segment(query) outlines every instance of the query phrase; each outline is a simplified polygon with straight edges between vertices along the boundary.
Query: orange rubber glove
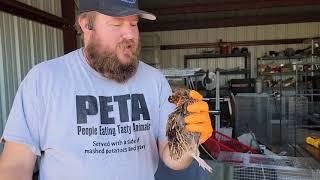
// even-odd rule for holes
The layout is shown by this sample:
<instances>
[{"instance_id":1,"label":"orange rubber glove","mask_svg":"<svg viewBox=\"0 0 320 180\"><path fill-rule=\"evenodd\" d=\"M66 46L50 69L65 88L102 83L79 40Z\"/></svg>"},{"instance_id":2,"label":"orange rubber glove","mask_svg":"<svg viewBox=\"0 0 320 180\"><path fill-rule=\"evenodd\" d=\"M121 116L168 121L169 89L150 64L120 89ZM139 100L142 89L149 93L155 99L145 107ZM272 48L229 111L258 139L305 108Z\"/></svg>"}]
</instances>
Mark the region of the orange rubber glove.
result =
<instances>
[{"instance_id":1,"label":"orange rubber glove","mask_svg":"<svg viewBox=\"0 0 320 180\"><path fill-rule=\"evenodd\" d=\"M191 114L187 115L184 120L186 124L186 129L191 132L195 132L200 133L200 137L199 142L201 144L205 142L208 138L212 136L213 128L212 130L211 120L209 114L209 109L208 104L204 101L202 101L203 96L196 91L192 90L191 90L189 94L191 98L198 100L200 100L197 102L192 104L187 107L187 111Z\"/></svg>"}]
</instances>

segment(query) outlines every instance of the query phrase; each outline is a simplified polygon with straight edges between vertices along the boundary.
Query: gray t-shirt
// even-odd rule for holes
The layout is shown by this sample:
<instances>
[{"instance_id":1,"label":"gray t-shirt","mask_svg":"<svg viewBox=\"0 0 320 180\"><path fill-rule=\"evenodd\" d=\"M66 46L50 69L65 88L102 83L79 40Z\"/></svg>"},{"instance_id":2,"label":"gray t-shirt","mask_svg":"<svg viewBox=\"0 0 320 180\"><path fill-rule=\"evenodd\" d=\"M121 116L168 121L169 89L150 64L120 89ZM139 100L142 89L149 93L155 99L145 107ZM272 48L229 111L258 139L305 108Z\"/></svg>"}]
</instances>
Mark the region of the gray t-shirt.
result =
<instances>
[{"instance_id":1,"label":"gray t-shirt","mask_svg":"<svg viewBox=\"0 0 320 180\"><path fill-rule=\"evenodd\" d=\"M40 180L72 179L83 180L152 180L156 171L159 159L157 142L166 139L165 131L168 114L173 111L175 105L168 103L168 97L171 93L170 86L162 74L157 70L140 61L137 74L124 84L120 84L105 78L91 68L86 62L81 48L64 56L37 65L30 71L18 89L2 138L6 140L28 145L36 155L41 155L40 172Z\"/></svg>"}]
</instances>

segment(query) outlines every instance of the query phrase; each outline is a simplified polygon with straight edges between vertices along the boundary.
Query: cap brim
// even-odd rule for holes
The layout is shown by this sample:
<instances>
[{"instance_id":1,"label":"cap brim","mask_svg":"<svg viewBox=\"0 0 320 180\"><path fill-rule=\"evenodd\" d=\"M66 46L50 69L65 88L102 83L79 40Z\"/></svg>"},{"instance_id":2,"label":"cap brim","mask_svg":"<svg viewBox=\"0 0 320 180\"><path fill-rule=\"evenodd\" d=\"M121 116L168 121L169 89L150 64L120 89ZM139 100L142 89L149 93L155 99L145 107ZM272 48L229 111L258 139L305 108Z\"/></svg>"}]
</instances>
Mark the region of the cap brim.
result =
<instances>
[{"instance_id":1,"label":"cap brim","mask_svg":"<svg viewBox=\"0 0 320 180\"><path fill-rule=\"evenodd\" d=\"M137 15L141 17L142 18L150 20L156 20L156 16L154 14L135 8L130 8L118 7L114 6L112 7L107 9L103 9L95 10L98 12L109 16L120 17L133 15Z\"/></svg>"}]
</instances>

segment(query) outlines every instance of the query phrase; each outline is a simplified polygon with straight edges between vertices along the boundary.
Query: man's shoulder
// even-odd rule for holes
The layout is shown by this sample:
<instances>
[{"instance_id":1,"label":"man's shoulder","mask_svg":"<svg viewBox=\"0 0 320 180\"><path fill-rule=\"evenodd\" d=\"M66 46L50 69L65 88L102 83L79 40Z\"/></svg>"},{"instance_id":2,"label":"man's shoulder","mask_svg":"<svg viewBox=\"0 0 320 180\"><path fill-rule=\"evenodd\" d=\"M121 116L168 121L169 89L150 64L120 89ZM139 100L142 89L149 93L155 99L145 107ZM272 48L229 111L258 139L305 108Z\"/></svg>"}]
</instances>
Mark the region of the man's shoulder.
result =
<instances>
[{"instance_id":1,"label":"man's shoulder","mask_svg":"<svg viewBox=\"0 0 320 180\"><path fill-rule=\"evenodd\" d=\"M72 63L72 61L75 61L77 57L79 49L66 54L43 62L42 62L34 66L31 70L32 71L42 72L44 73L57 72L61 72L61 70L65 69L68 63Z\"/></svg>"},{"instance_id":2,"label":"man's shoulder","mask_svg":"<svg viewBox=\"0 0 320 180\"><path fill-rule=\"evenodd\" d=\"M165 77L161 71L160 70L145 63L140 61L140 69L141 69L139 73L138 74L139 80L141 80L144 82L149 82L149 85L157 86L160 88L163 84L167 84L167 81Z\"/></svg>"},{"instance_id":3,"label":"man's shoulder","mask_svg":"<svg viewBox=\"0 0 320 180\"><path fill-rule=\"evenodd\" d=\"M42 68L47 68L45 67L49 68L52 67L50 68L57 66L65 65L66 62L70 62L78 57L79 49L76 50L71 52L67 54L54 58L43 62L35 66L38 66Z\"/></svg>"},{"instance_id":4,"label":"man's shoulder","mask_svg":"<svg viewBox=\"0 0 320 180\"><path fill-rule=\"evenodd\" d=\"M52 59L39 63L32 67L26 76L25 79L32 79L45 80L49 77L57 77L64 76L63 74L67 72L68 70L68 63L75 61L76 56L78 52L77 51L79 50L76 50L72 52L62 56Z\"/></svg>"},{"instance_id":5,"label":"man's shoulder","mask_svg":"<svg viewBox=\"0 0 320 180\"><path fill-rule=\"evenodd\" d=\"M143 71L144 74L147 75L145 74L150 74L155 75L162 76L162 74L160 70L152 66L147 64L144 62L140 60L140 66Z\"/></svg>"}]
</instances>

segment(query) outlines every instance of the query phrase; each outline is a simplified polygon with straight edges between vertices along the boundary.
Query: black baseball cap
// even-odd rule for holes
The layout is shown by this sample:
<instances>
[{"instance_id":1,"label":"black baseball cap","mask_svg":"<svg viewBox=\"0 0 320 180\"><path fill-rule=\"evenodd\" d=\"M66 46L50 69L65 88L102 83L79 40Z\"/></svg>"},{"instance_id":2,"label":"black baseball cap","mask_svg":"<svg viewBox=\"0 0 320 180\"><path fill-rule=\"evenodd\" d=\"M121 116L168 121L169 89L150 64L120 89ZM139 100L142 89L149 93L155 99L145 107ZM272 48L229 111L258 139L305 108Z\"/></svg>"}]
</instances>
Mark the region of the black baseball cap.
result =
<instances>
[{"instance_id":1,"label":"black baseball cap","mask_svg":"<svg viewBox=\"0 0 320 180\"><path fill-rule=\"evenodd\" d=\"M80 0L80 2L79 9L80 13L91 11L96 11L103 14L110 16L118 17L134 15L138 15L143 18L146 19L151 20L155 20L156 18L157 17L153 14L145 11L140 10L138 6L138 0Z\"/></svg>"}]
</instances>

